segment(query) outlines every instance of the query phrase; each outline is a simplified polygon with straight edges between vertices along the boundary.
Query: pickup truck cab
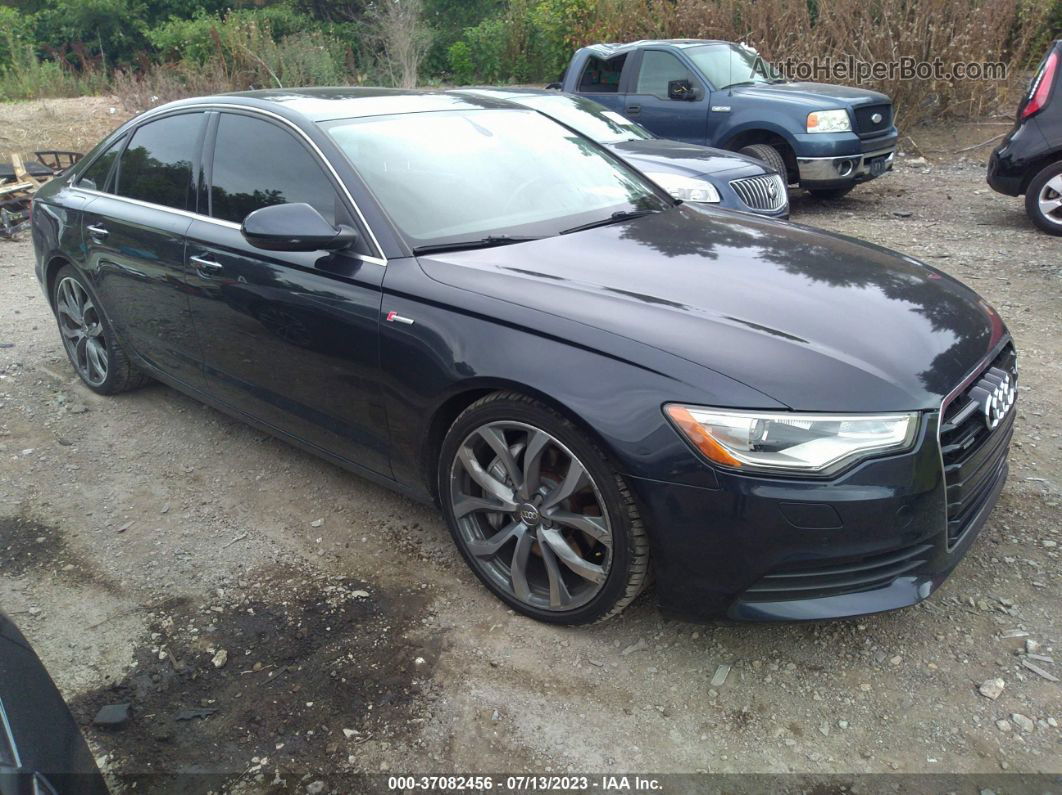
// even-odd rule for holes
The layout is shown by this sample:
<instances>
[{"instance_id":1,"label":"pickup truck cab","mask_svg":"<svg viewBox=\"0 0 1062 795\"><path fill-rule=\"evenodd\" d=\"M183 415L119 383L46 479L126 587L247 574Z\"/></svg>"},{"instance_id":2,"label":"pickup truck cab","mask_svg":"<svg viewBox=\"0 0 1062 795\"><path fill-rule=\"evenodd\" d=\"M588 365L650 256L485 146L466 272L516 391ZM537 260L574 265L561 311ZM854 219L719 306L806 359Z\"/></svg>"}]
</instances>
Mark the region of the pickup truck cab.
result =
<instances>
[{"instance_id":1,"label":"pickup truck cab","mask_svg":"<svg viewBox=\"0 0 1062 795\"><path fill-rule=\"evenodd\" d=\"M596 44L577 50L556 89L590 98L635 121L663 138L732 150L756 157L820 198L840 198L858 184L891 171L898 134L893 122L893 106L887 95L859 88L785 80L749 47L728 42L704 40L657 40L620 44Z\"/></svg>"}]
</instances>

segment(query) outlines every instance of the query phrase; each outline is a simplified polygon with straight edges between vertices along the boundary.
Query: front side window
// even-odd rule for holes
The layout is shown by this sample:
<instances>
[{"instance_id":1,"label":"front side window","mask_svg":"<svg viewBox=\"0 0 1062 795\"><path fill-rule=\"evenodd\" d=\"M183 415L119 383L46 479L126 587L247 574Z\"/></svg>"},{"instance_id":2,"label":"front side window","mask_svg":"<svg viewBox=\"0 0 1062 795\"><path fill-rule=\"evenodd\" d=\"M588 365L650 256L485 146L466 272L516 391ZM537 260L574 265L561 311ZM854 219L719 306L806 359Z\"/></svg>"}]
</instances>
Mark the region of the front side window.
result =
<instances>
[{"instance_id":1,"label":"front side window","mask_svg":"<svg viewBox=\"0 0 1062 795\"><path fill-rule=\"evenodd\" d=\"M84 188L101 191L106 191L108 177L115 160L125 138L119 138L89 165L78 180L78 185Z\"/></svg>"},{"instance_id":2,"label":"front side window","mask_svg":"<svg viewBox=\"0 0 1062 795\"><path fill-rule=\"evenodd\" d=\"M191 113L173 116L147 123L137 129L120 159L115 193L122 196L178 209L188 209L192 190L192 175L204 113Z\"/></svg>"},{"instance_id":3,"label":"front side window","mask_svg":"<svg viewBox=\"0 0 1062 795\"><path fill-rule=\"evenodd\" d=\"M211 215L216 218L241 224L249 213L266 206L288 203L308 203L332 224L337 220L337 192L317 161L295 137L271 122L239 114L222 114L219 120L213 159L210 195Z\"/></svg>"},{"instance_id":4,"label":"front side window","mask_svg":"<svg viewBox=\"0 0 1062 795\"><path fill-rule=\"evenodd\" d=\"M684 50L686 55L716 90L722 90L732 86L784 82L778 73L754 51L746 47L732 44L714 44L691 47Z\"/></svg>"},{"instance_id":5,"label":"front side window","mask_svg":"<svg viewBox=\"0 0 1062 795\"><path fill-rule=\"evenodd\" d=\"M693 76L684 64L673 54L660 51L648 50L643 53L635 94L651 95L664 99L669 99L668 85L671 81L682 80L694 82Z\"/></svg>"},{"instance_id":6,"label":"front side window","mask_svg":"<svg viewBox=\"0 0 1062 795\"><path fill-rule=\"evenodd\" d=\"M579 81L579 91L589 93L618 93L621 74L627 56L625 54L607 60L591 56L587 60Z\"/></svg>"},{"instance_id":7,"label":"front side window","mask_svg":"<svg viewBox=\"0 0 1062 795\"><path fill-rule=\"evenodd\" d=\"M616 143L624 141L649 139L653 137L649 131L619 114L591 100L567 95L545 96L530 95L526 97L518 97L514 100L522 105L535 109L601 143Z\"/></svg>"},{"instance_id":8,"label":"front side window","mask_svg":"<svg viewBox=\"0 0 1062 795\"><path fill-rule=\"evenodd\" d=\"M428 112L339 120L322 124L364 179L373 194L414 249L497 236L550 236L615 212L663 210L671 206L645 178L609 155L588 139L531 110L488 110Z\"/></svg>"}]
</instances>

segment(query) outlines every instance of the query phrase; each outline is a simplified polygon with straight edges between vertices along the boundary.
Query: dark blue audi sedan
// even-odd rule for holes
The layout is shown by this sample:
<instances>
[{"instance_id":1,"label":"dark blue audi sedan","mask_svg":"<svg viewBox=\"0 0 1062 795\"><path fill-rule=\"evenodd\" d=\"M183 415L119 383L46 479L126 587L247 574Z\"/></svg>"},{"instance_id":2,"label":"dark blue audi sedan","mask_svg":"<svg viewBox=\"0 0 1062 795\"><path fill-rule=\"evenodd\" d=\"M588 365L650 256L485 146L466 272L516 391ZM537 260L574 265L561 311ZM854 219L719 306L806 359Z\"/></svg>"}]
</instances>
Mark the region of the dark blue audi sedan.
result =
<instances>
[{"instance_id":1,"label":"dark blue audi sedan","mask_svg":"<svg viewBox=\"0 0 1062 795\"><path fill-rule=\"evenodd\" d=\"M439 506L461 553L484 584L511 608L543 621L578 625L614 616L645 589L653 572L660 605L689 616L760 620L840 617L907 606L929 596L968 551L1003 488L1014 418L1015 352L1004 322L974 291L915 259L844 237L677 200L598 143L534 111L488 97L357 89L276 90L184 100L144 113L114 132L74 168L36 193L32 219L37 270L72 365L90 390L111 395L157 379L367 478Z\"/></svg>"}]
</instances>

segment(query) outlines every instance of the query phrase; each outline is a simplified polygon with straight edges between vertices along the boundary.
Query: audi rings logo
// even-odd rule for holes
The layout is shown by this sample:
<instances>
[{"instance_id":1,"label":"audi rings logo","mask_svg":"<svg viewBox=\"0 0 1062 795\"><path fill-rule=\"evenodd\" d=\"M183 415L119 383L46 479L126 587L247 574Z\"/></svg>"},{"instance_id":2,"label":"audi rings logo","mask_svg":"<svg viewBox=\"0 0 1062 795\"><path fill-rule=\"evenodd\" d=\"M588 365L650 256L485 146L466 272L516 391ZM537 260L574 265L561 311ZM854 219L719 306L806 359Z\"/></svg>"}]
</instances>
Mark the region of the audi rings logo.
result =
<instances>
[{"instance_id":1,"label":"audi rings logo","mask_svg":"<svg viewBox=\"0 0 1062 795\"><path fill-rule=\"evenodd\" d=\"M998 368L992 368L983 377L972 392L981 407L986 425L990 430L995 429L1004 419L1014 404L1017 395L1016 380L1010 373Z\"/></svg>"}]
</instances>

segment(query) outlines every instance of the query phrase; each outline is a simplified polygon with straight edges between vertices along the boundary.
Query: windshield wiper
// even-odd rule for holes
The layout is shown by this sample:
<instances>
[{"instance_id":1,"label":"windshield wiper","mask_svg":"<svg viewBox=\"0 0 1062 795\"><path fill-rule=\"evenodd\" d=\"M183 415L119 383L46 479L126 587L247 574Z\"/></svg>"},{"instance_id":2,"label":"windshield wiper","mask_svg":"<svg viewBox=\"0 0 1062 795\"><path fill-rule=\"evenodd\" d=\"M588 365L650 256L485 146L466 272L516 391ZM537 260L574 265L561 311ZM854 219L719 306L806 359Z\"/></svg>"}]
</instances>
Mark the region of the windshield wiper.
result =
<instances>
[{"instance_id":1,"label":"windshield wiper","mask_svg":"<svg viewBox=\"0 0 1062 795\"><path fill-rule=\"evenodd\" d=\"M660 212L660 210L637 210L633 211L618 211L613 213L607 218L591 222L560 231L562 235L581 231L608 225L619 222L633 219Z\"/></svg>"},{"instance_id":2,"label":"windshield wiper","mask_svg":"<svg viewBox=\"0 0 1062 795\"><path fill-rule=\"evenodd\" d=\"M538 237L524 236L491 235L480 239L427 245L414 248L412 253L419 255L452 251L478 249L494 247L538 240Z\"/></svg>"}]
</instances>

